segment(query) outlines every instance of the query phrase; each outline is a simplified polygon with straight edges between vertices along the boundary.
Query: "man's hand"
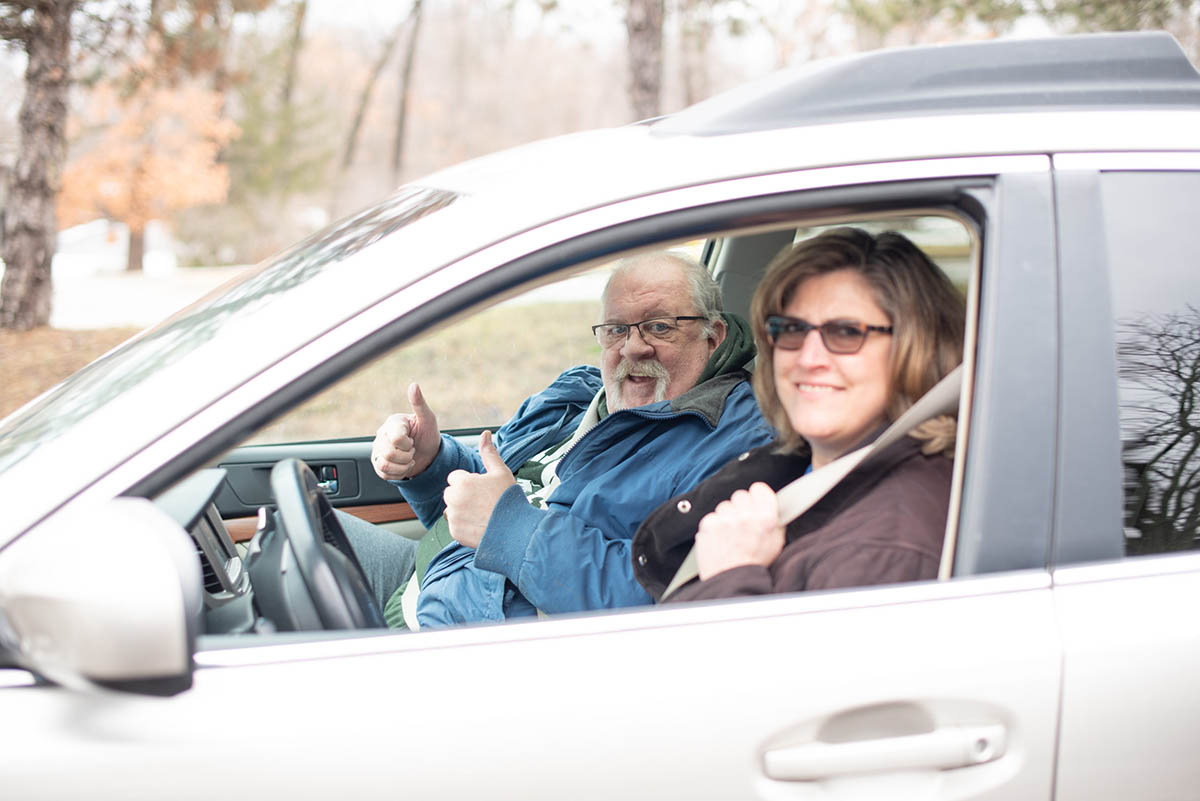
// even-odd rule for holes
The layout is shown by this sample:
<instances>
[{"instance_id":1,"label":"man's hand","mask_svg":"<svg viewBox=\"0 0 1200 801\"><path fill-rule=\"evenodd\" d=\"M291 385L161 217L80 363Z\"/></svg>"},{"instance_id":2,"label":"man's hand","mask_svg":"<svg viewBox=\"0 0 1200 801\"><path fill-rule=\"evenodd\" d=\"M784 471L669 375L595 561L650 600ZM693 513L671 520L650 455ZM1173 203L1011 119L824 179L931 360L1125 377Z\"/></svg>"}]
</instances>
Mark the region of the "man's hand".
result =
<instances>
[{"instance_id":1,"label":"man's hand","mask_svg":"<svg viewBox=\"0 0 1200 801\"><path fill-rule=\"evenodd\" d=\"M447 479L447 487L444 492L445 514L451 536L462 545L473 548L478 546L500 496L510 487L516 483L513 475L501 458L493 442L491 432L485 431L481 437L479 450L486 473L481 474L458 470L451 472Z\"/></svg>"},{"instance_id":2,"label":"man's hand","mask_svg":"<svg viewBox=\"0 0 1200 801\"><path fill-rule=\"evenodd\" d=\"M776 494L766 483L756 482L747 490L737 490L728 500L721 503L700 521L695 542L698 569L701 581L733 567L752 564L768 566L780 555L785 543L785 528L778 523L779 510Z\"/></svg>"},{"instance_id":3,"label":"man's hand","mask_svg":"<svg viewBox=\"0 0 1200 801\"><path fill-rule=\"evenodd\" d=\"M398 480L415 476L427 468L436 456L442 443L435 414L425 401L418 384L414 383L408 387L408 395L413 414L395 414L388 417L377 431L372 447L371 463L377 475L386 480Z\"/></svg>"}]
</instances>

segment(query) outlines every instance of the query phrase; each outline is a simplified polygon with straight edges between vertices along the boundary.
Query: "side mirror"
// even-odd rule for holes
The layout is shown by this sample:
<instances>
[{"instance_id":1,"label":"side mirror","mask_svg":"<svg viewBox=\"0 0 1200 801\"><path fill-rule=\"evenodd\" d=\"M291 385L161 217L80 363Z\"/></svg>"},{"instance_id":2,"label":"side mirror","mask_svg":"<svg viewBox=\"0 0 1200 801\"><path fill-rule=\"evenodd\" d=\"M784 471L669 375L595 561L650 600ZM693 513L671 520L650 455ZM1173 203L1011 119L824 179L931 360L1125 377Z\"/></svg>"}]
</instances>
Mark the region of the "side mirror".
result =
<instances>
[{"instance_id":1,"label":"side mirror","mask_svg":"<svg viewBox=\"0 0 1200 801\"><path fill-rule=\"evenodd\" d=\"M7 651L9 659L53 682L69 687L101 687L158 695L172 695L191 687L195 639L202 622L203 602L200 565L193 542L178 524L145 499L122 498L68 509L27 532L0 553L0 647Z\"/></svg>"}]
</instances>

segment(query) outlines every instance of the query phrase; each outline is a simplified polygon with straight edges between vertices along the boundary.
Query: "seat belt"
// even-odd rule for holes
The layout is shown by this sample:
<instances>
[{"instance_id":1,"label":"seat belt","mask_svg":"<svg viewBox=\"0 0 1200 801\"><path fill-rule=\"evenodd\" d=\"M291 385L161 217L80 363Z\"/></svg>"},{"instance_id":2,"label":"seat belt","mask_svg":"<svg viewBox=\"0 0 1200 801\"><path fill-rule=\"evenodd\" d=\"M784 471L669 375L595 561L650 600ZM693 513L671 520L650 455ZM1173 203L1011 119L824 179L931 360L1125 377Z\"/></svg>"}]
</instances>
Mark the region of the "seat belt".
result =
<instances>
[{"instance_id":1,"label":"seat belt","mask_svg":"<svg viewBox=\"0 0 1200 801\"><path fill-rule=\"evenodd\" d=\"M959 365L934 386L896 420L872 443L837 459L791 482L776 493L779 505L779 524L785 527L815 504L856 468L869 461L871 456L882 451L921 424L937 416L957 411L961 389L963 367ZM660 602L698 575L694 544L661 597Z\"/></svg>"}]
</instances>

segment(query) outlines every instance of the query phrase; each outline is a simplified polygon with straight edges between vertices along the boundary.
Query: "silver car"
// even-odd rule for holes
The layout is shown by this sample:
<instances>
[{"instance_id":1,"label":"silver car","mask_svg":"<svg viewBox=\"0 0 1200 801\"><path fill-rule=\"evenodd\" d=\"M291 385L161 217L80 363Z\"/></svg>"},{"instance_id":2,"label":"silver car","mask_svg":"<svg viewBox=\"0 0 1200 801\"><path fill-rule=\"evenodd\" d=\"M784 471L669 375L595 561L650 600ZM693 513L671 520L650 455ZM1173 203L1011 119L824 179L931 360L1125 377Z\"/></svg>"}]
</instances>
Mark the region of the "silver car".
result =
<instances>
[{"instance_id":1,"label":"silver car","mask_svg":"<svg viewBox=\"0 0 1200 801\"><path fill-rule=\"evenodd\" d=\"M1200 734L1200 504L1200 249L1200 76L1167 34L1145 33L996 42L875 53L782 75L653 122L540 142L438 172L284 253L105 356L0 423L0 798L443 798L1046 799L1184 799L1198 794L1200 769L1191 738ZM724 287L728 306L742 313L767 260L782 247L824 226L850 224L907 231L968 294L969 324L953 499L940 580L417 632L362 628L335 608L343 580L317 542L325 502L413 537L421 532L394 489L369 469L370 428L288 435L286 422L354 380L381 392L364 400L378 419L400 408L394 386L368 372L395 359L456 364L469 356L432 347L449 335L516 342L518 332L482 335L470 325L499 310L536 327L542 299L594 299L597 278L615 257L651 247L692 247ZM279 570L319 613L320 626L290 625L264 615L245 562L268 506L294 522ZM469 442L513 411L500 396L538 388L523 366L469 366L477 396L452 427ZM537 349L557 370L592 357L549 333ZM272 467L282 461L292 476L272 482Z\"/></svg>"}]
</instances>

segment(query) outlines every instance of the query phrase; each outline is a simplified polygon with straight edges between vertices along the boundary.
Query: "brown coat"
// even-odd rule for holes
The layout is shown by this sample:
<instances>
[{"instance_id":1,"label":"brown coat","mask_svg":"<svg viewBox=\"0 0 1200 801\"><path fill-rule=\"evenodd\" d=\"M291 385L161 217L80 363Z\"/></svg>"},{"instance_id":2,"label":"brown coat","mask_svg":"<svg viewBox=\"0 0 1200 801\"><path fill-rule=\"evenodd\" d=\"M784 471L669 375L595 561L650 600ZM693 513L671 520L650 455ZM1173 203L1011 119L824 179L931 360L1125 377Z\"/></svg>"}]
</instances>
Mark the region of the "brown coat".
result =
<instances>
[{"instance_id":1,"label":"brown coat","mask_svg":"<svg viewBox=\"0 0 1200 801\"><path fill-rule=\"evenodd\" d=\"M938 571L950 493L952 461L940 455L923 456L917 441L907 436L846 477L823 498L786 528L786 547L770 566L743 566L729 569L704 581L695 580L673 593L669 601L697 600L879 584L935 578ZM658 507L636 532L633 542L634 573L641 584L658 600L692 546L699 520L734 492L760 480L777 490L803 474L809 463L809 455L777 453L778 443L747 452L692 490Z\"/></svg>"}]
</instances>

